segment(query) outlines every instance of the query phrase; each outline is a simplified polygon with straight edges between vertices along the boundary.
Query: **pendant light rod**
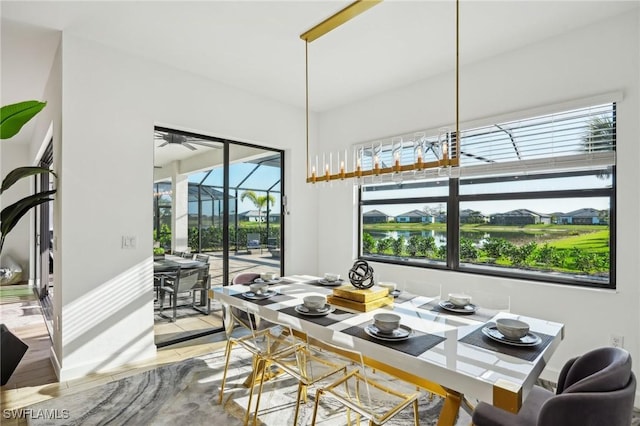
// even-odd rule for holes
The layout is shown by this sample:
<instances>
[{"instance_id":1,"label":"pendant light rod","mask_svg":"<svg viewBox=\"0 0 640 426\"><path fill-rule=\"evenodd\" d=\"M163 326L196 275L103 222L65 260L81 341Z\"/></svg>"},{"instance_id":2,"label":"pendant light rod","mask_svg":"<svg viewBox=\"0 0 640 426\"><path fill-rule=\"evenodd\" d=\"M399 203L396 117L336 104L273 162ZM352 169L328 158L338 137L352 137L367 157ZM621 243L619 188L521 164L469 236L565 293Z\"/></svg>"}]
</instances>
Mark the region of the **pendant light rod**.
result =
<instances>
[{"instance_id":1,"label":"pendant light rod","mask_svg":"<svg viewBox=\"0 0 640 426\"><path fill-rule=\"evenodd\" d=\"M300 38L304 40L308 43L312 42L357 16L374 6L382 2L382 0L358 0L343 9L318 24L301 35Z\"/></svg>"}]
</instances>

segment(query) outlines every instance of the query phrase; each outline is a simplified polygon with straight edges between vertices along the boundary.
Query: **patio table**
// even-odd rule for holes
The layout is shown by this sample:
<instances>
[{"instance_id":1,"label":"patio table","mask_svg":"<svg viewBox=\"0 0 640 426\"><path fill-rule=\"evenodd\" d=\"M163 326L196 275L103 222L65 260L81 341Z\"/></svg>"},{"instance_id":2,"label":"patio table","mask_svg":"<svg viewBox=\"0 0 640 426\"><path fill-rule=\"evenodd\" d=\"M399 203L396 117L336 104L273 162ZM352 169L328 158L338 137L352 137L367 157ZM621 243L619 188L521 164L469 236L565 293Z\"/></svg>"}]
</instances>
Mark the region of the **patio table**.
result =
<instances>
[{"instance_id":1,"label":"patio table","mask_svg":"<svg viewBox=\"0 0 640 426\"><path fill-rule=\"evenodd\" d=\"M165 255L165 259L154 260L154 273L165 272L179 265L182 269L190 269L204 267L208 264L207 263L172 255Z\"/></svg>"},{"instance_id":2,"label":"patio table","mask_svg":"<svg viewBox=\"0 0 640 426\"><path fill-rule=\"evenodd\" d=\"M302 332L320 340L349 346L362 353L367 364L442 396L445 400L437 425L453 425L464 396L487 402L516 413L564 336L563 324L506 312L497 312L487 321L483 318L431 310L426 305L434 298L422 296L403 298L392 307L386 307L367 312L356 312L340 306L339 314L324 320L296 314L291 308L302 303L302 299L308 294L331 294L331 288L309 284L319 277L299 275L285 277L290 284L271 286L287 298L280 297L269 302L263 301L257 306L259 314L266 319L288 324L295 330ZM494 342L482 333L482 328L503 317L520 319L528 323L532 332L540 336L542 341L534 347L516 347ZM373 321L373 314L390 310L402 317L401 323L412 329L413 335L401 344L385 342L373 338L364 332L364 327ZM247 290L246 286L234 285L214 289L214 297L224 303L241 308L253 302L240 296Z\"/></svg>"}]
</instances>

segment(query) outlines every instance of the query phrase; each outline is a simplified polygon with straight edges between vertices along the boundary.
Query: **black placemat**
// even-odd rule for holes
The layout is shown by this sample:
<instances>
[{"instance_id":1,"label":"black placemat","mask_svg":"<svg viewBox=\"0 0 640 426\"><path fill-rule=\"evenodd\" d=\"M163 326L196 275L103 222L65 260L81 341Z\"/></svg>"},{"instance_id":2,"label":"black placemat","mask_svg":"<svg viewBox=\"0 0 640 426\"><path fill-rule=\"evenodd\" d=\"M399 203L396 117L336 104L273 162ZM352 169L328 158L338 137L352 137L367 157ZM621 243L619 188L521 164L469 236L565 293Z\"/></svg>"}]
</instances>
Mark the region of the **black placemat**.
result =
<instances>
[{"instance_id":1,"label":"black placemat","mask_svg":"<svg viewBox=\"0 0 640 426\"><path fill-rule=\"evenodd\" d=\"M373 338L366 333L364 329L365 326L370 324L372 322L367 322L362 324L350 327L341 331L353 336L367 340L414 356L418 356L445 340L445 338L440 336L429 334L415 330L409 339L396 342L392 342Z\"/></svg>"},{"instance_id":2,"label":"black placemat","mask_svg":"<svg viewBox=\"0 0 640 426\"><path fill-rule=\"evenodd\" d=\"M418 307L418 308L435 312L456 316L464 317L474 319L474 320L486 322L493 318L498 312L480 307L479 306L474 314L465 314L453 312L445 309L439 306L441 299L436 299L429 302Z\"/></svg>"},{"instance_id":3,"label":"black placemat","mask_svg":"<svg viewBox=\"0 0 640 426\"><path fill-rule=\"evenodd\" d=\"M481 331L483 327L495 325L495 323L491 322L478 328L458 341L515 357L521 359L533 362L555 337L537 332L533 332L542 339L541 343L535 346L527 347L514 346L505 344L495 341L488 337Z\"/></svg>"},{"instance_id":4,"label":"black placemat","mask_svg":"<svg viewBox=\"0 0 640 426\"><path fill-rule=\"evenodd\" d=\"M317 316L301 315L296 311L295 306L281 309L279 311L290 315L305 319L306 320L324 326L328 326L347 319L353 316L355 314L336 308L334 312L324 316Z\"/></svg>"},{"instance_id":5,"label":"black placemat","mask_svg":"<svg viewBox=\"0 0 640 426\"><path fill-rule=\"evenodd\" d=\"M281 294L277 294L271 297L266 299L256 300L245 298L242 293L238 293L231 296L254 303L262 306L282 302L294 299L294 297L289 296Z\"/></svg>"}]
</instances>

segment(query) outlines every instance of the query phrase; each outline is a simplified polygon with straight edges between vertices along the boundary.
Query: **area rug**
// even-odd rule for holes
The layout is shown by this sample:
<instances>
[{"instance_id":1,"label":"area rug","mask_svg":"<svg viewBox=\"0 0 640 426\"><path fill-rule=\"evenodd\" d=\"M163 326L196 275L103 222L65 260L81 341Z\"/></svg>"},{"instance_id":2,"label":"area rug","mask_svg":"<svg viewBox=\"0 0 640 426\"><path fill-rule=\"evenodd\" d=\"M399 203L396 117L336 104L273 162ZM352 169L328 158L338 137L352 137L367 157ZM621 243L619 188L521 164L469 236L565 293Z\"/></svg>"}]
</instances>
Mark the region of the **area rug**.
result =
<instances>
[{"instance_id":1,"label":"area rug","mask_svg":"<svg viewBox=\"0 0 640 426\"><path fill-rule=\"evenodd\" d=\"M251 370L251 358L249 353L236 347L233 352L222 406L218 404L219 393L224 363L224 351L217 351L207 355L158 368L85 391L53 399L27 407L31 414L28 425L176 425L180 424L199 425L209 424L234 426L242 424L248 397L248 389L241 385ZM266 383L258 414L259 424L278 426L293 425L297 382L290 377L283 375ZM343 408L323 397L317 425L335 426L347 424ZM424 394L419 403L421 425L435 425L442 405L442 399ZM309 402L301 407L298 424L310 424L313 411L315 389L309 389ZM398 426L412 424L412 410L408 409L386 424ZM470 425L470 417L461 411L457 425Z\"/></svg>"}]
</instances>

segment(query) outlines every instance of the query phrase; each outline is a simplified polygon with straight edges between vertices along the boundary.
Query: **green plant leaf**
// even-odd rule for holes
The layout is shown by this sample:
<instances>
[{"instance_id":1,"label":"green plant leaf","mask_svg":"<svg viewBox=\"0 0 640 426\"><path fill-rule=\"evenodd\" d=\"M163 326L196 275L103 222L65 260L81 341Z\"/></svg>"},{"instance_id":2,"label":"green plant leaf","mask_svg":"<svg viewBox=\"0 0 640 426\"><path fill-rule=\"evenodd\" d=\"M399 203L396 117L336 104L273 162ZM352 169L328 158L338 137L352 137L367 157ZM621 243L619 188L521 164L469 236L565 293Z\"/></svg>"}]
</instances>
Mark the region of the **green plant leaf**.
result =
<instances>
[{"instance_id":1,"label":"green plant leaf","mask_svg":"<svg viewBox=\"0 0 640 426\"><path fill-rule=\"evenodd\" d=\"M0 195L19 180L26 177L42 173L50 173L57 177L56 173L51 170L47 168L37 167L19 167L9 172L3 181L0 190Z\"/></svg>"},{"instance_id":2,"label":"green plant leaf","mask_svg":"<svg viewBox=\"0 0 640 426\"><path fill-rule=\"evenodd\" d=\"M20 200L15 203L8 206L0 212L0 233L4 236L8 234L17 224L22 217L32 208L38 205L52 200L51 195L55 194L56 190L50 190L31 195Z\"/></svg>"},{"instance_id":3,"label":"green plant leaf","mask_svg":"<svg viewBox=\"0 0 640 426\"><path fill-rule=\"evenodd\" d=\"M4 106L0 110L0 139L8 139L16 135L24 125L43 109L46 105L46 102L32 100Z\"/></svg>"}]
</instances>

